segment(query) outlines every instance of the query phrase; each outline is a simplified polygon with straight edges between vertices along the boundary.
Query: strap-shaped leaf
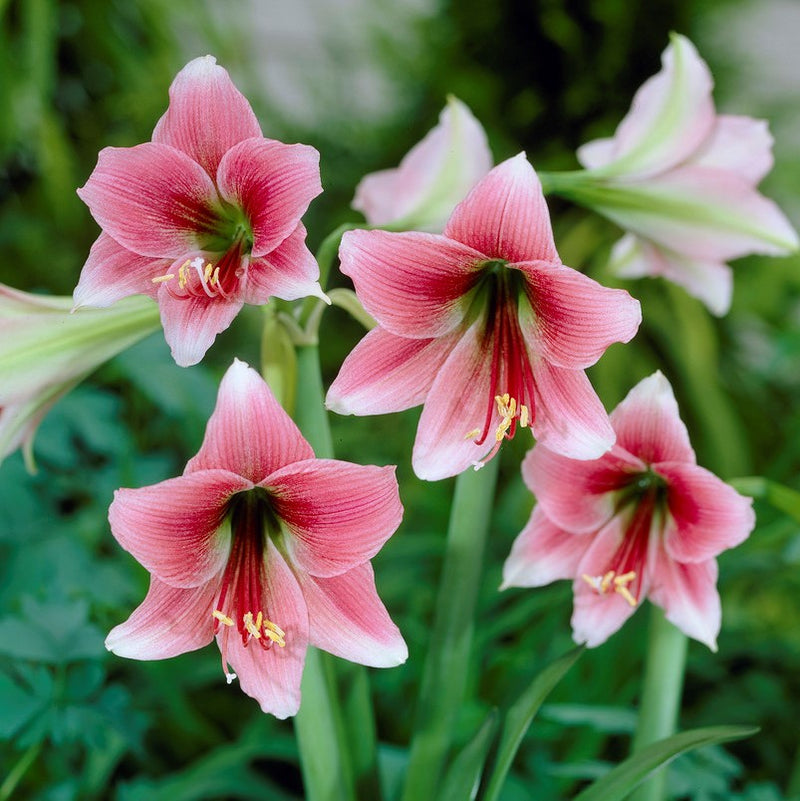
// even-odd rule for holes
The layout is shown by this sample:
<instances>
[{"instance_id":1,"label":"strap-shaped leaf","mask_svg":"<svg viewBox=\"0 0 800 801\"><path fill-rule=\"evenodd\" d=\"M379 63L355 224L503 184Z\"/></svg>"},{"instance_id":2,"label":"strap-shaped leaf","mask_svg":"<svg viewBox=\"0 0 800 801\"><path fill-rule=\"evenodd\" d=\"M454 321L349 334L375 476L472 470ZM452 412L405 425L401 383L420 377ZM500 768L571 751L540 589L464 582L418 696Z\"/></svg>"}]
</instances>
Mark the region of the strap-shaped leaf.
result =
<instances>
[{"instance_id":1,"label":"strap-shaped leaf","mask_svg":"<svg viewBox=\"0 0 800 801\"><path fill-rule=\"evenodd\" d=\"M476 797L483 771L494 737L497 728L498 716L497 710L493 709L489 714L480 728L474 736L454 759L447 772L438 796L438 801L472 801Z\"/></svg>"},{"instance_id":2,"label":"strap-shaped leaf","mask_svg":"<svg viewBox=\"0 0 800 801\"><path fill-rule=\"evenodd\" d=\"M736 490L743 494L766 501L774 507L800 522L800 492L786 486L762 477L745 477L734 479L729 482Z\"/></svg>"}]
</instances>

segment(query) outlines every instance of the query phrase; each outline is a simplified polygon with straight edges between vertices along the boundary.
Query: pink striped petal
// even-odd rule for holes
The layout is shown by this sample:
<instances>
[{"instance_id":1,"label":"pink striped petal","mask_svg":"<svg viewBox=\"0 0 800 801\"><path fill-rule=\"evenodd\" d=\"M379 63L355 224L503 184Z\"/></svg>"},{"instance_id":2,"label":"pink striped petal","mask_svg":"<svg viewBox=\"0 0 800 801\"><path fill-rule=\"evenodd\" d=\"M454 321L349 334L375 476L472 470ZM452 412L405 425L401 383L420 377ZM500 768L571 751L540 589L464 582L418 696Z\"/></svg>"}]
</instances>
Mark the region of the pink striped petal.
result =
<instances>
[{"instance_id":1,"label":"pink striped petal","mask_svg":"<svg viewBox=\"0 0 800 801\"><path fill-rule=\"evenodd\" d=\"M170 100L169 107L157 124L151 141L169 145L180 150L202 166L209 176L214 177L221 159L230 148L245 139L262 136L260 126L247 100L234 86L226 70L218 65L212 56L204 56L189 62L176 76L169 90Z\"/></svg>"},{"instance_id":2,"label":"pink striped petal","mask_svg":"<svg viewBox=\"0 0 800 801\"><path fill-rule=\"evenodd\" d=\"M118 656L142 660L165 659L204 647L213 640L214 620L212 616L219 588L219 575L197 587L182 589L169 586L152 575L147 595L143 601L125 622L114 627L108 635L105 642L106 648Z\"/></svg>"},{"instance_id":3,"label":"pink striped petal","mask_svg":"<svg viewBox=\"0 0 800 801\"><path fill-rule=\"evenodd\" d=\"M638 383L611 414L610 418L617 435L617 444L649 465L664 461L694 464L696 460L686 427L680 418L677 404L670 384L659 370Z\"/></svg>"},{"instance_id":4,"label":"pink striped petal","mask_svg":"<svg viewBox=\"0 0 800 801\"><path fill-rule=\"evenodd\" d=\"M99 153L97 165L86 184L77 192L103 230L120 245L142 256L177 259L187 251L198 248L203 237L214 230L217 223L213 207L218 201L213 182L201 167L182 152L166 145L146 143L130 148L105 148Z\"/></svg>"},{"instance_id":5,"label":"pink striped petal","mask_svg":"<svg viewBox=\"0 0 800 801\"><path fill-rule=\"evenodd\" d=\"M772 154L773 139L769 131L767 122L743 116L719 115L709 137L705 141L702 146L691 158L691 165L732 171L755 187L772 168L774 161Z\"/></svg>"},{"instance_id":6,"label":"pink striped petal","mask_svg":"<svg viewBox=\"0 0 800 801\"><path fill-rule=\"evenodd\" d=\"M124 549L131 553L148 571L173 587L192 588L209 581L226 563L230 546L230 531L224 524L229 500L233 495L252 487L251 482L226 470L207 470L193 474L173 478L148 487L117 490L109 510L109 521L113 535Z\"/></svg>"},{"instance_id":7,"label":"pink striped petal","mask_svg":"<svg viewBox=\"0 0 800 801\"><path fill-rule=\"evenodd\" d=\"M219 296L211 297L205 294L185 296L176 296L164 282L159 289L158 298L165 338L171 349L172 355L177 364L184 367L193 365L201 361L204 355L214 342L218 334L227 329L243 306L243 300L227 300ZM179 262L185 261L182 256Z\"/></svg>"},{"instance_id":8,"label":"pink striped petal","mask_svg":"<svg viewBox=\"0 0 800 801\"><path fill-rule=\"evenodd\" d=\"M319 578L301 574L299 578L308 611L310 644L346 660L374 667L394 667L406 661L408 654L407 647L399 630L390 618L376 591L372 566L367 562L334 577Z\"/></svg>"},{"instance_id":9,"label":"pink striped petal","mask_svg":"<svg viewBox=\"0 0 800 801\"><path fill-rule=\"evenodd\" d=\"M534 349L555 366L571 369L583 369L595 363L613 342L628 342L635 334L641 321L641 305L624 290L606 288L576 270L557 264L542 262L525 262L516 265L527 277L527 298L531 305L520 305L520 321L527 340L535 344Z\"/></svg>"},{"instance_id":10,"label":"pink striped petal","mask_svg":"<svg viewBox=\"0 0 800 801\"><path fill-rule=\"evenodd\" d=\"M535 364L534 375L536 380L537 398L534 421L532 425L534 435L539 442L551 450L574 459L597 459L614 445L615 436L604 408L584 372L580 370L569 370L553 366L543 360Z\"/></svg>"},{"instance_id":11,"label":"pink striped petal","mask_svg":"<svg viewBox=\"0 0 800 801\"><path fill-rule=\"evenodd\" d=\"M755 524L755 517L752 507L752 499L742 496L730 486L705 469L696 465L676 462L663 462L656 465L655 470L666 480L668 487L667 503L669 511L664 534L664 545L669 556L680 562L699 563L716 556L722 551L740 544L748 537Z\"/></svg>"},{"instance_id":12,"label":"pink striped petal","mask_svg":"<svg viewBox=\"0 0 800 801\"><path fill-rule=\"evenodd\" d=\"M464 297L475 285L480 275L479 266L486 257L471 248L438 235L414 232L392 233L377 230L371 231L359 230L347 232L343 236L339 253L342 272L351 277L364 308L386 329L396 335L417 338L437 337L450 331L461 322L469 306L469 299Z\"/></svg>"},{"instance_id":13,"label":"pink striped petal","mask_svg":"<svg viewBox=\"0 0 800 801\"><path fill-rule=\"evenodd\" d=\"M263 611L266 618L285 632L285 648L273 643L267 650L252 638L245 647L235 627L221 626L216 638L224 659L234 670L243 691L258 701L263 711L282 719L296 714L300 704L300 685L308 642L308 614L304 598L296 578L270 539L266 543L266 580L263 589Z\"/></svg>"},{"instance_id":14,"label":"pink striped petal","mask_svg":"<svg viewBox=\"0 0 800 801\"><path fill-rule=\"evenodd\" d=\"M542 506L537 504L526 526L514 541L511 552L504 565L502 590L511 586L526 587L534 587L543 586L560 579L575 579L580 561L593 539L565 531L548 518Z\"/></svg>"},{"instance_id":15,"label":"pink striped petal","mask_svg":"<svg viewBox=\"0 0 800 801\"><path fill-rule=\"evenodd\" d=\"M223 200L245 213L251 227L253 237L252 256L256 258L267 255L295 231L302 215L306 212L312 199L322 192L319 170L319 153L312 147L300 144L286 144L260 137L243 140L232 147L221 160L216 176L219 192Z\"/></svg>"},{"instance_id":16,"label":"pink striped petal","mask_svg":"<svg viewBox=\"0 0 800 801\"><path fill-rule=\"evenodd\" d=\"M523 152L492 169L473 189L464 201L457 206L444 230L445 236L463 243L493 259L500 259L512 262L535 261L560 262L554 243L548 210L537 175Z\"/></svg>"},{"instance_id":17,"label":"pink striped petal","mask_svg":"<svg viewBox=\"0 0 800 801\"><path fill-rule=\"evenodd\" d=\"M335 460L309 459L288 465L268 476L261 484L269 494L272 506L291 536L285 539L293 563L312 575L322 577L338 575L372 558L401 523L403 511L399 496L394 467L363 466Z\"/></svg>"},{"instance_id":18,"label":"pink striped petal","mask_svg":"<svg viewBox=\"0 0 800 801\"><path fill-rule=\"evenodd\" d=\"M368 333L356 346L343 363L338 375L330 387L326 399L326 407L340 414L375 415L405 410L423 403L438 372L452 349L454 341L452 336L433 339L410 339L396 336L378 327Z\"/></svg>"},{"instance_id":19,"label":"pink striped petal","mask_svg":"<svg viewBox=\"0 0 800 801\"><path fill-rule=\"evenodd\" d=\"M300 222L293 232L271 252L266 256L250 260L243 292L243 299L246 304L263 305L273 296L286 300L294 300L308 296L324 297L319 282L319 266L306 244L306 229Z\"/></svg>"},{"instance_id":20,"label":"pink striped petal","mask_svg":"<svg viewBox=\"0 0 800 801\"><path fill-rule=\"evenodd\" d=\"M667 619L688 636L706 644L713 652L717 650L717 638L721 624L721 604L716 586L718 571L716 560L712 559L697 563L682 564L675 561L660 549L658 562L653 572L653 585L649 594L650 600L665 611Z\"/></svg>"},{"instance_id":21,"label":"pink striped petal","mask_svg":"<svg viewBox=\"0 0 800 801\"><path fill-rule=\"evenodd\" d=\"M155 259L141 256L122 247L106 234L102 232L91 248L88 258L81 272L78 284L73 293L75 308L87 306L104 308L110 306L120 299L135 294L147 294L155 299L158 289L158 283L153 283L152 278L165 274L172 263L171 259Z\"/></svg>"},{"instance_id":22,"label":"pink striped petal","mask_svg":"<svg viewBox=\"0 0 800 801\"><path fill-rule=\"evenodd\" d=\"M267 385L258 373L240 360L235 359L221 381L215 409L207 425L204 440L198 453L186 465L185 474L216 468L223 468L257 483L277 470L298 461L314 458L313 451L296 426L277 401Z\"/></svg>"},{"instance_id":23,"label":"pink striped petal","mask_svg":"<svg viewBox=\"0 0 800 801\"><path fill-rule=\"evenodd\" d=\"M630 484L633 479L647 469L646 465L617 444L597 460L576 460L559 455L541 445L535 446L526 456L522 465L522 473L525 483L537 498L538 506L554 524L572 533L588 533L597 530L606 524L614 513L617 501L616 493Z\"/></svg>"}]
</instances>

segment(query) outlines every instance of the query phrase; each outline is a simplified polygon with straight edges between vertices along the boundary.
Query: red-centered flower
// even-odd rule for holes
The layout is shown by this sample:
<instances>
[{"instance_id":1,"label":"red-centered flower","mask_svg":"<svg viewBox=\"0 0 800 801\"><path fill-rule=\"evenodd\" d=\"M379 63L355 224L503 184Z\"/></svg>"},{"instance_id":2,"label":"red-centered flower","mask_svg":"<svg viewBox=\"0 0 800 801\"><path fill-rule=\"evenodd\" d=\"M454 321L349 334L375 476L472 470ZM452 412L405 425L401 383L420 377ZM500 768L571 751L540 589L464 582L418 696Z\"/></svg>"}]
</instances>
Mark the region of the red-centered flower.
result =
<instances>
[{"instance_id":1,"label":"red-centered flower","mask_svg":"<svg viewBox=\"0 0 800 801\"><path fill-rule=\"evenodd\" d=\"M584 373L613 342L630 340L642 319L639 304L624 291L606 288L561 263L555 248L548 212L538 178L523 153L495 167L455 209L442 235L413 232L354 231L344 234L340 251L342 271L351 277L363 306L379 323L349 355L328 394L327 405L339 413L381 414L424 404L413 453L413 467L419 477L433 480L455 475L471 465L479 466L496 453L504 438L512 438L518 427L531 426L536 437L554 450L575 458L594 459L614 444L614 434L605 411Z\"/></svg>"},{"instance_id":2,"label":"red-centered flower","mask_svg":"<svg viewBox=\"0 0 800 801\"><path fill-rule=\"evenodd\" d=\"M116 654L137 659L162 659L200 648L216 637L228 682L238 675L243 691L258 700L263 710L282 718L296 713L300 702L300 680L308 643L354 662L381 667L398 665L407 658L407 648L376 592L370 561L400 523L402 511L393 467L364 466L318 458L258 374L237 359L226 374L199 453L189 461L183 475L146 488L118 490L108 513L113 536L152 573L149 593L128 620L110 631L105 646Z\"/></svg>"},{"instance_id":3,"label":"red-centered flower","mask_svg":"<svg viewBox=\"0 0 800 801\"><path fill-rule=\"evenodd\" d=\"M515 542L504 568L504 586L541 586L562 578L574 580L575 602L572 622L574 639L591 647L601 644L625 622L645 597L664 609L667 618L688 635L715 649L721 620L716 555L746 540L755 523L752 503L707 470L698 466L670 385L659 371L636 385L610 416L617 438L615 446L599 460L573 461L538 445L527 455L522 468L523 476L538 502L528 523Z\"/></svg>"},{"instance_id":4,"label":"red-centered flower","mask_svg":"<svg viewBox=\"0 0 800 801\"><path fill-rule=\"evenodd\" d=\"M191 61L176 77L170 89L170 106L155 128L151 142L128 148L105 148L99 155L97 167L79 193L103 231L93 246L74 294L75 306L107 306L123 296L144 293L158 299L165 335L177 363L184 366L198 362L220 332L227 328L244 303L261 305L273 296L287 300L322 294L318 281L318 265L305 244L306 231L300 220L312 199L321 192L317 150L302 144L290 145L264 138L250 105L211 55Z\"/></svg>"}]
</instances>

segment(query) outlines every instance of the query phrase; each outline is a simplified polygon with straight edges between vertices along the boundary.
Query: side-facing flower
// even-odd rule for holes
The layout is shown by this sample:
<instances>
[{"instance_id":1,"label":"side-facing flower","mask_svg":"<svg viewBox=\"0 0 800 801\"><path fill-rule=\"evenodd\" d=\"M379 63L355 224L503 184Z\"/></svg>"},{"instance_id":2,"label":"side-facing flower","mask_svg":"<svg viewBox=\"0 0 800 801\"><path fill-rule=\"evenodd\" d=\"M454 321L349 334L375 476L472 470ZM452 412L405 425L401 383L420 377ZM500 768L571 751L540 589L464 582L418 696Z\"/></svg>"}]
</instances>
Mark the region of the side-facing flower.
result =
<instances>
[{"instance_id":1,"label":"side-facing flower","mask_svg":"<svg viewBox=\"0 0 800 801\"><path fill-rule=\"evenodd\" d=\"M237 674L243 690L259 702L263 710L282 718L295 714L300 704L300 681L308 643L354 662L381 667L398 665L407 658L406 645L378 597L370 561L401 522L402 511L393 467L373 467L315 458L312 450L256 371L236 359L225 375L200 451L188 463L183 475L146 488L118 490L108 513L113 536L152 573L149 593L128 620L110 631L105 646L116 654L137 659L161 659L197 649L216 639L229 683Z\"/></svg>"},{"instance_id":2,"label":"side-facing flower","mask_svg":"<svg viewBox=\"0 0 800 801\"><path fill-rule=\"evenodd\" d=\"M55 403L101 364L159 328L158 307L147 297L124 299L107 309L83 309L70 314L72 298L31 294L0 284L0 460L22 445L29 469L33 469L32 444L37 426Z\"/></svg>"},{"instance_id":3,"label":"side-facing flower","mask_svg":"<svg viewBox=\"0 0 800 801\"><path fill-rule=\"evenodd\" d=\"M716 555L746 540L755 523L751 502L697 463L669 383L659 371L635 386L610 416L617 438L614 448L597 460L576 462L536 445L527 456L521 468L525 482L538 499L531 518L515 542L504 567L503 586L542 586L558 579L572 579L575 599L572 625L574 639L591 647L601 644L625 622L645 597L664 609L667 618L685 633L715 649L721 620Z\"/></svg>"},{"instance_id":4,"label":"side-facing flower","mask_svg":"<svg viewBox=\"0 0 800 801\"><path fill-rule=\"evenodd\" d=\"M128 148L105 148L99 155L97 166L79 194L103 230L91 250L74 294L75 306L104 306L130 294L148 294L158 300L165 335L177 363L184 366L198 362L220 332L227 328L244 303L262 305L272 296L290 301L308 295L321 295L318 266L305 244L306 230L300 221L311 200L321 192L317 150L302 144L290 145L264 138L250 105L211 55L191 61L176 77L170 89L170 106L155 128L151 142Z\"/></svg>"},{"instance_id":5,"label":"side-facing flower","mask_svg":"<svg viewBox=\"0 0 800 801\"><path fill-rule=\"evenodd\" d=\"M613 445L614 436L605 411L583 371L613 342L630 340L641 321L639 304L624 291L606 288L561 263L555 248L549 217L538 178L523 153L495 167L456 208L442 235L413 232L355 231L344 234L340 251L342 271L351 277L363 306L378 322L345 361L327 396L328 406L339 413L375 414L399 411L424 403L413 453L414 472L429 480L455 475L471 465L479 466L496 453L504 438L511 438L519 427L531 426L535 436L557 451L577 458L594 459Z\"/></svg>"},{"instance_id":6,"label":"side-facing flower","mask_svg":"<svg viewBox=\"0 0 800 801\"><path fill-rule=\"evenodd\" d=\"M755 189L772 167L772 141L766 122L747 117L716 114L712 98L713 78L689 39L674 33L662 57L662 70L642 85L613 137L591 142L578 149L578 159L588 170L589 183L581 179L563 193L608 217L628 232L612 251L612 266L619 275L630 277L659 275L683 286L688 292L703 301L714 314L724 315L730 307L733 275L725 262L752 253L782 255L798 248L798 236L779 208Z\"/></svg>"},{"instance_id":7,"label":"side-facing flower","mask_svg":"<svg viewBox=\"0 0 800 801\"><path fill-rule=\"evenodd\" d=\"M365 176L358 185L352 207L363 213L368 223L376 227L390 226L396 229L441 232L456 205L491 168L493 161L484 129L466 105L455 97L450 96L436 126L406 154L397 168L382 170Z\"/></svg>"}]
</instances>

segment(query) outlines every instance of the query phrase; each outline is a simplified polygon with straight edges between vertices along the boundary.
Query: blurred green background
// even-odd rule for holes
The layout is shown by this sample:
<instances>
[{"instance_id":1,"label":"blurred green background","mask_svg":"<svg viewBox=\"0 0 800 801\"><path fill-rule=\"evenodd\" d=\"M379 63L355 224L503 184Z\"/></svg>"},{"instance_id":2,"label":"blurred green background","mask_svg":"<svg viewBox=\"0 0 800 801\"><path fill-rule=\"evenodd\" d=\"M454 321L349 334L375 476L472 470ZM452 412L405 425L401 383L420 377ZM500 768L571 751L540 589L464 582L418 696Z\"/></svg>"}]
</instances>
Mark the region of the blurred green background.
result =
<instances>
[{"instance_id":1,"label":"blurred green background","mask_svg":"<svg viewBox=\"0 0 800 801\"><path fill-rule=\"evenodd\" d=\"M359 219L348 207L356 184L364 173L393 165L434 124L449 91L464 99L488 130L496 162L524 149L535 166L548 170L575 168L574 149L584 141L612 132L641 82L656 71L671 29L689 35L713 69L719 109L768 118L776 138L776 167L763 186L797 225L800 220L800 82L797 77L800 5L792 0L519 0L436 2L429 0L204 0L0 0L0 281L28 290L70 294L98 228L74 192L89 176L100 148L145 142L166 105L168 83L189 58L212 52L252 102L266 136L319 148L325 192L306 217L312 247L342 221ZM256 704L222 680L216 648L161 663L134 663L105 654L103 636L141 601L148 576L111 538L105 516L114 488L154 483L178 473L199 445L220 376L234 355L257 364L260 314L251 308L218 340L201 366L176 368L159 333L116 359L56 406L35 441L39 473L27 476L18 453L0 466L0 799L9 776L23 775L13 797L38 801L299 798L302 793L291 726L260 714ZM758 473L800 489L800 259L737 261L733 310L718 321L678 289L654 280L625 285L643 304L645 322L633 345L613 347L590 375L609 409L642 377L660 367L673 383L701 463L726 478ZM671 769L670 790L678 799L767 801L800 796L800 532L796 523L758 503L759 526L749 541L720 560L724 619L718 655L692 642L680 724L755 723L762 732L749 741L680 758ZM409 643L410 659L401 669L371 672L387 783L402 773L430 622L452 483L424 484L412 476L409 460L418 411L384 418L332 418L338 457L365 463L396 463L407 517L375 562L379 590ZM641 612L605 646L587 653L558 688L520 751L504 801L565 798L626 755L635 715L647 615ZM489 706L513 694L549 659L569 649L570 587L565 583L541 590L497 592L502 563L533 505L518 476L527 441L520 435L504 451L472 669L471 698L462 711L466 741ZM557 201L551 205L562 260L609 284L604 262L617 233L611 225ZM335 308L323 321L323 367L328 383L362 331Z\"/></svg>"}]
</instances>

